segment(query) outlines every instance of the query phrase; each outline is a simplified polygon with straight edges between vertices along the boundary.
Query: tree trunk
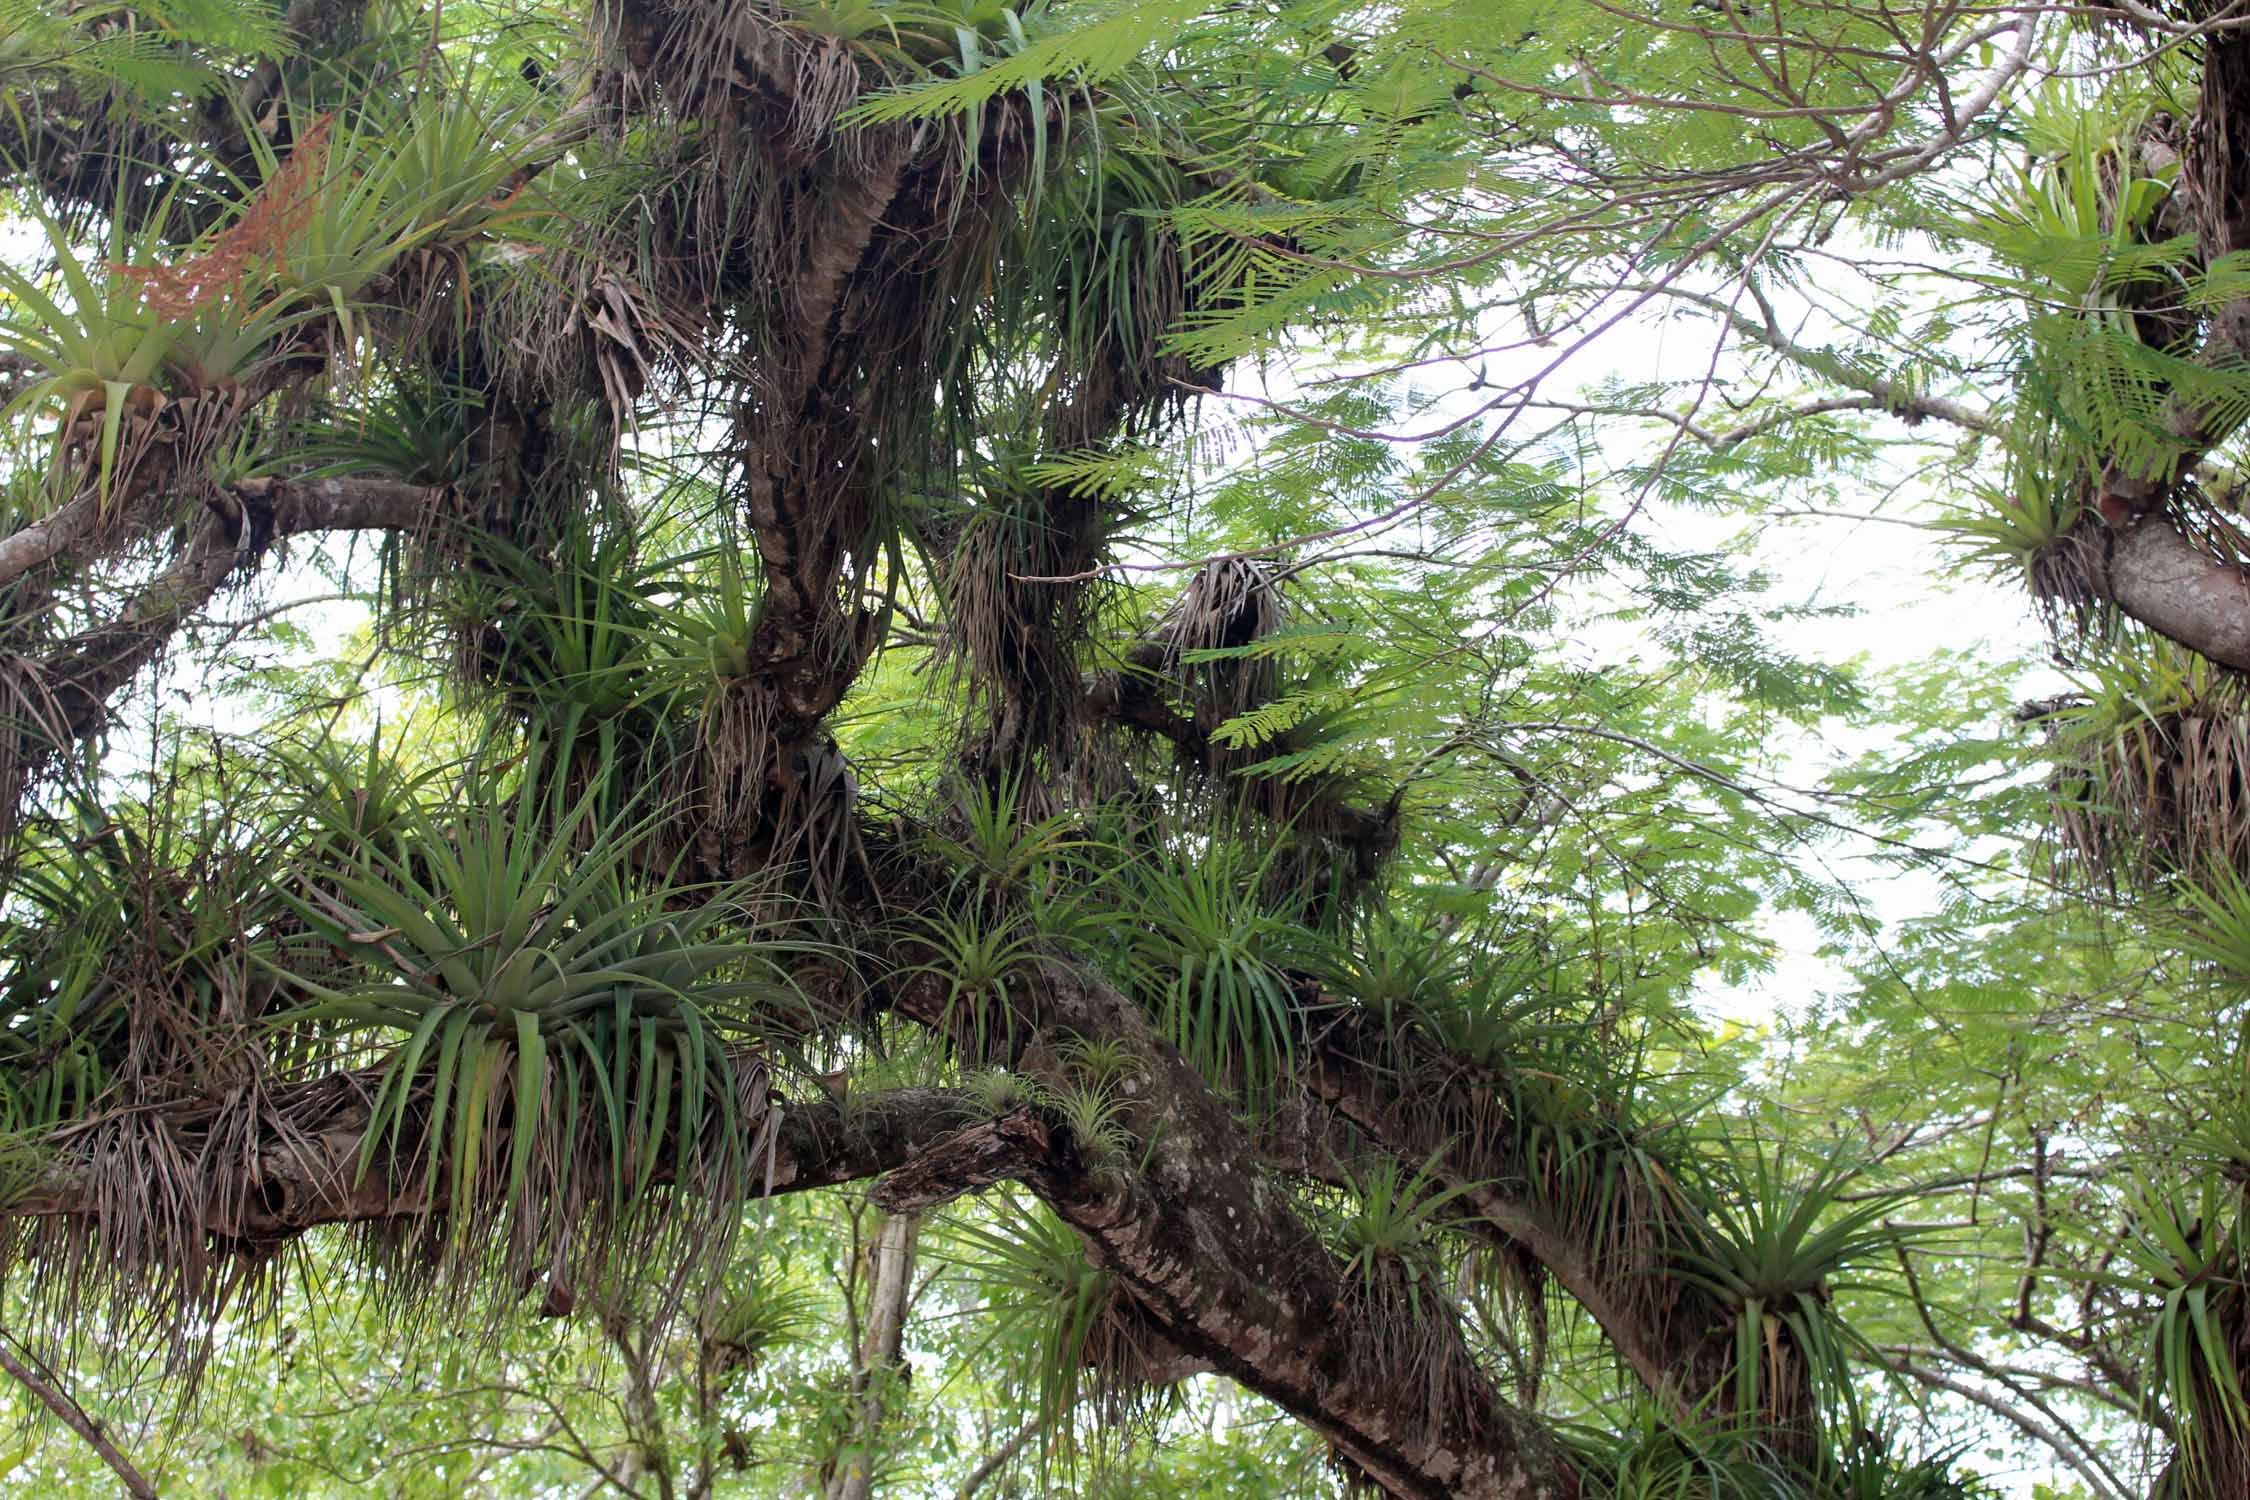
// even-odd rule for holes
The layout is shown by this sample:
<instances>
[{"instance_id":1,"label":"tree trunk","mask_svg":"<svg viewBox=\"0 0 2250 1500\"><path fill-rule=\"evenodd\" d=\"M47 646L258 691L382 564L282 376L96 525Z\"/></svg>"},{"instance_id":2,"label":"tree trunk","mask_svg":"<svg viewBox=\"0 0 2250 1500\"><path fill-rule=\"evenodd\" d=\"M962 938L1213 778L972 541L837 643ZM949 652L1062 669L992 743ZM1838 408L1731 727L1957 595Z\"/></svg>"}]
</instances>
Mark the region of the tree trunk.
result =
<instances>
[{"instance_id":1,"label":"tree trunk","mask_svg":"<svg viewBox=\"0 0 2250 1500\"><path fill-rule=\"evenodd\" d=\"M911 1211L884 1215L873 1248L866 1320L853 1386L856 1401L852 1427L826 1491L826 1500L869 1500L889 1397L895 1383L906 1376L901 1344L911 1298L919 1215Z\"/></svg>"}]
</instances>

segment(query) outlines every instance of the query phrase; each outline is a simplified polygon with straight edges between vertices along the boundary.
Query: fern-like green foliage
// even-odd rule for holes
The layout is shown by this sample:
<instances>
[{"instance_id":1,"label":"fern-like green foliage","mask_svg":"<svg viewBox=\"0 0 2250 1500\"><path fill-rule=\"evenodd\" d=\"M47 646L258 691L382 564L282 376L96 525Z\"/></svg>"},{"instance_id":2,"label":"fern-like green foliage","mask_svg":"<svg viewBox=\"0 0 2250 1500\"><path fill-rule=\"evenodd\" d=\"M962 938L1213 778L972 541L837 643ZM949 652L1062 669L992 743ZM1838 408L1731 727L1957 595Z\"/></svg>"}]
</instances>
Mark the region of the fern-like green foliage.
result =
<instances>
[{"instance_id":1,"label":"fern-like green foliage","mask_svg":"<svg viewBox=\"0 0 2250 1500\"><path fill-rule=\"evenodd\" d=\"M1036 102L1050 80L1087 85L1111 78L1137 62L1148 49L1174 35L1202 7L1176 0L1153 3L1087 5L1049 11L1044 6L1026 15L994 7L1000 35L990 38L966 27L956 29L959 51L948 70L955 76L910 85L862 104L847 118L863 123L969 116L1003 94L1022 90Z\"/></svg>"},{"instance_id":2,"label":"fern-like green foliage","mask_svg":"<svg viewBox=\"0 0 2250 1500\"><path fill-rule=\"evenodd\" d=\"M290 47L279 12L269 7L238 5L226 0L162 0L132 5L110 0L59 7L37 0L0 0L0 84L13 88L46 73L98 90L115 88L143 107L165 105L177 98L200 100L223 84L213 55L271 59L285 56Z\"/></svg>"}]
</instances>

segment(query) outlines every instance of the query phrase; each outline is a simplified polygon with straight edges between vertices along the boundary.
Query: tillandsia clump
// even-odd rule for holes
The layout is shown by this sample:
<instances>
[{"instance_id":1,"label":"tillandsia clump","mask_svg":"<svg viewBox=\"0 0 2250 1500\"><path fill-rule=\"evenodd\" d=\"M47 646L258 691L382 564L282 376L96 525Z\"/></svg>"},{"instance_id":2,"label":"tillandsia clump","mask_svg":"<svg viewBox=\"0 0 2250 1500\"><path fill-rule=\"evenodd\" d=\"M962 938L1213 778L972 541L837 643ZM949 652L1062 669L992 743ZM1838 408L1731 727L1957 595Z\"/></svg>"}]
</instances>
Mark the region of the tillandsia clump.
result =
<instances>
[{"instance_id":1,"label":"tillandsia clump","mask_svg":"<svg viewBox=\"0 0 2250 1500\"><path fill-rule=\"evenodd\" d=\"M314 0L0 0L0 997L0 1407L33 1418L0 1471L58 1492L399 1494L1388 1496L1403 1500L1966 1500L2012 1484L2052 1500L2237 1500L2245 1485L2244 1088L2250 971L2250 550L2239 521L2250 369L2250 38L2236 7L1418 0L1358 8L1313 0Z\"/></svg>"}]
</instances>

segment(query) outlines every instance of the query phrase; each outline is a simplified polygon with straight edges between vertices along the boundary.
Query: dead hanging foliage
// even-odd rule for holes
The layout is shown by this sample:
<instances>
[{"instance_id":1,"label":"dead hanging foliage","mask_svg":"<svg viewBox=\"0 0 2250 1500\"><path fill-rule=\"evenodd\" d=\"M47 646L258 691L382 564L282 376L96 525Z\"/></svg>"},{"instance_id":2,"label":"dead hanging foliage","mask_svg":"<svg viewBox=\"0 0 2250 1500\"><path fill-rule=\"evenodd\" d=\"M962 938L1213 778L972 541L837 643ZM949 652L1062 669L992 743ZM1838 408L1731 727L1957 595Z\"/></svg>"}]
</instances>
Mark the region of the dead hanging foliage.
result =
<instances>
[{"instance_id":1,"label":"dead hanging foliage","mask_svg":"<svg viewBox=\"0 0 2250 1500\"><path fill-rule=\"evenodd\" d=\"M1047 1210L1002 1192L989 1198L990 1220L953 1222L949 1233L964 1253L956 1263L983 1295L985 1313L995 1324L994 1348L1006 1358L1000 1374L1030 1407L1038 1429L1040 1467L1076 1472L1084 1432L1095 1434L1097 1459L1107 1444L1128 1440L1151 1419L1169 1409L1181 1380L1205 1368L1203 1362L1183 1352L1110 1270L1090 1263L1084 1243Z\"/></svg>"},{"instance_id":2,"label":"dead hanging foliage","mask_svg":"<svg viewBox=\"0 0 2250 1500\"><path fill-rule=\"evenodd\" d=\"M1443 1164L1443 1180L1524 1205L1544 1232L1571 1249L1576 1295L1597 1294L1603 1325L1664 1367L1690 1375L1683 1389L1716 1390L1733 1348L1727 1310L1678 1272L1681 1255L1695 1247L1698 1212L1685 1198L1670 1164L1676 1145L1665 1127L1640 1129L1574 1079L1600 1075L1606 1064L1591 1052L1586 1030L1538 1004L1518 1004L1505 978L1481 999L1475 992L1493 968L1483 961L1470 969L1446 971L1425 1002L1393 994L1385 1004L1367 996L1323 1030L1308 1077L1314 1088L1371 1136ZM1478 1221L1477 1197L1460 1204L1464 1223Z\"/></svg>"},{"instance_id":3,"label":"dead hanging foliage","mask_svg":"<svg viewBox=\"0 0 2250 1500\"><path fill-rule=\"evenodd\" d=\"M2187 653L2156 644L2144 660L2107 665L2091 678L2096 693L2035 706L2055 766L2049 780L2056 828L2063 851L2084 877L2107 888L2145 887L2175 873L2200 881L2250 870L2250 700L2240 678Z\"/></svg>"},{"instance_id":4,"label":"dead hanging foliage","mask_svg":"<svg viewBox=\"0 0 2250 1500\"><path fill-rule=\"evenodd\" d=\"M985 723L971 727L966 757L993 770L1031 768L1035 802L1113 785L1121 779L1106 746L1087 724L1078 655L1102 603L1098 566L1112 537L1132 517L1127 502L1103 485L1032 480L1026 460L1035 454L1084 456L1152 436L1183 412L1195 389L1217 378L1163 351L1164 340L1197 305L1199 291L1168 210L1195 195L1195 185L1158 151L1132 152L1129 167L1102 141L1115 100L1095 99L1063 122L1088 166L1038 186L1029 204L1012 203L995 252L1006 271L987 313L990 330L976 335L976 356L1004 367L1032 351L1044 366L1019 456L1001 460L975 488L983 497L943 556L950 586L945 650L956 662Z\"/></svg>"},{"instance_id":5,"label":"dead hanging foliage","mask_svg":"<svg viewBox=\"0 0 2250 1500\"><path fill-rule=\"evenodd\" d=\"M748 677L719 677L707 688L699 724L698 753L675 772L682 795L697 800L705 814L721 828L751 830L761 823L776 751L777 704L763 685Z\"/></svg>"},{"instance_id":6,"label":"dead hanging foliage","mask_svg":"<svg viewBox=\"0 0 2250 1500\"><path fill-rule=\"evenodd\" d=\"M723 122L760 103L775 110L776 142L808 156L826 148L839 119L869 85L892 81L880 75L879 53L839 36L826 35L792 24L784 7L757 0L742 5L720 0L635 0L618 8L615 18L618 38L643 71L644 86L680 117Z\"/></svg>"},{"instance_id":7,"label":"dead hanging foliage","mask_svg":"<svg viewBox=\"0 0 2250 1500\"><path fill-rule=\"evenodd\" d=\"M740 905L708 890L634 892L632 830L589 840L545 816L554 799L534 755L512 800L466 792L454 814L425 805L423 783L370 784L368 802L337 794L332 757L298 810L232 768L210 772L241 795L170 801L145 819L88 806L75 825L45 830L13 884L21 916L0 944L0 1133L39 1146L38 1176L0 1202L0 1265L47 1325L130 1347L163 1347L191 1392L220 1313L272 1294L282 1246L308 1225L344 1219L382 1275L379 1290L401 1317L463 1316L497 1332L504 1309L530 1288L650 1296L666 1315L695 1276L723 1262L746 1201L769 1183L777 1124L766 1062L744 1043L733 1006L785 1008L788 987L754 941L720 942L708 931Z\"/></svg>"},{"instance_id":8,"label":"dead hanging foliage","mask_svg":"<svg viewBox=\"0 0 2250 1500\"><path fill-rule=\"evenodd\" d=\"M554 246L503 278L488 301L485 340L495 360L497 380L520 400L602 401L608 416L609 464L615 464L623 435L635 427L642 400L654 389L681 400L709 359L711 288L676 254L642 255L626 236L638 226L623 220L585 242Z\"/></svg>"},{"instance_id":9,"label":"dead hanging foliage","mask_svg":"<svg viewBox=\"0 0 2250 1500\"><path fill-rule=\"evenodd\" d=\"M269 1246L248 1229L262 1211L264 1163L303 1144L279 1070L303 1061L304 1049L272 1025L285 999L275 977L252 958L249 934L287 923L269 900L276 848L258 829L173 786L137 810L110 813L88 802L34 832L11 878L16 907L1 954L0 1113L9 1132L41 1146L41 1180L0 1212L0 1275L13 1275L41 1322L167 1348L176 1367L194 1376L213 1314L246 1291L268 1289ZM72 1212L47 1213L38 1199L55 1183L69 1183ZM263 804L247 784L230 805L248 810Z\"/></svg>"},{"instance_id":10,"label":"dead hanging foliage","mask_svg":"<svg viewBox=\"0 0 2250 1500\"><path fill-rule=\"evenodd\" d=\"M1022 795L1021 813L1035 820L1060 810L1071 791L1092 773L1077 762L1100 747L1084 734L1084 679L1078 658L1102 603L1099 586L1086 580L1061 583L1036 581L1077 571L1098 548L1104 518L1085 506L1070 516L1056 516L1046 495L1013 487L1006 473L996 476L983 504L968 514L941 561L946 626L938 651L968 696L961 759L990 778L1008 777Z\"/></svg>"},{"instance_id":11,"label":"dead hanging foliage","mask_svg":"<svg viewBox=\"0 0 2250 1500\"><path fill-rule=\"evenodd\" d=\"M561 1044L524 1044L489 1034L456 1075L453 1087L476 1103L449 1122L436 1072L411 1080L397 1144L380 1146L372 1170L411 1211L369 1215L353 1225L359 1248L382 1274L381 1292L395 1314L411 1322L471 1314L496 1333L510 1304L537 1287L548 1301L610 1303L631 1296L663 1319L677 1312L687 1286L725 1266L743 1219L742 1206L768 1187L779 1116L769 1107L770 1074L753 1054L690 1057L671 1041L642 1054L624 1037L611 1086L641 1104L623 1126L604 1116L605 1093L593 1082L591 1055L579 1067L556 1066Z\"/></svg>"},{"instance_id":12,"label":"dead hanging foliage","mask_svg":"<svg viewBox=\"0 0 2250 1500\"><path fill-rule=\"evenodd\" d=\"M1414 1393L1408 1406L1420 1416L1425 1441L1466 1417L1473 1431L1483 1408L1485 1385L1460 1335L1458 1311L1436 1268L1396 1254L1375 1257L1364 1267L1351 1267L1335 1314L1354 1347L1364 1353L1373 1379L1381 1387Z\"/></svg>"},{"instance_id":13,"label":"dead hanging foliage","mask_svg":"<svg viewBox=\"0 0 2250 1500\"><path fill-rule=\"evenodd\" d=\"M1155 1317L1121 1288L1112 1286L1099 1306L1078 1357L1091 1407L1105 1427L1118 1430L1166 1409L1183 1371L1198 1368L1201 1362L1183 1353L1163 1332Z\"/></svg>"},{"instance_id":14,"label":"dead hanging foliage","mask_svg":"<svg viewBox=\"0 0 2250 1500\"><path fill-rule=\"evenodd\" d=\"M596 338L594 357L604 396L611 410L613 432L620 434L631 422L639 400L658 369L694 370L707 328L697 311L665 303L614 272L606 271L595 276L578 306L586 331Z\"/></svg>"},{"instance_id":15,"label":"dead hanging foliage","mask_svg":"<svg viewBox=\"0 0 2250 1500\"><path fill-rule=\"evenodd\" d=\"M1264 563L1236 557L1208 563L1161 619L1154 633L1157 688L1175 699L1193 726L1193 735L1179 745L1179 763L1200 777L1228 816L1285 830L1285 845L1270 864L1268 884L1272 891L1359 890L1397 844L1397 801L1370 800L1343 774L1296 778L1252 771L1260 763L1304 747L1314 725L1297 725L1271 738L1228 742L1218 733L1226 723L1274 702L1282 694L1284 659L1269 643L1292 623L1287 595Z\"/></svg>"},{"instance_id":16,"label":"dead hanging foliage","mask_svg":"<svg viewBox=\"0 0 2250 1500\"><path fill-rule=\"evenodd\" d=\"M866 853L859 833L857 777L833 736L819 729L794 739L751 738L745 729L742 737L716 752L707 746L694 767L703 815L694 829L692 853L708 868L768 867L787 870L818 905L835 905L866 870ZM721 685L745 715L770 714L771 694L761 682L744 682ZM706 777L724 777L716 791Z\"/></svg>"},{"instance_id":17,"label":"dead hanging foliage","mask_svg":"<svg viewBox=\"0 0 2250 1500\"><path fill-rule=\"evenodd\" d=\"M1281 630L1288 620L1287 600L1267 569L1255 560L1235 557L1205 564L1159 622L1154 636L1163 646L1162 668L1167 683L1178 691L1205 732L1273 699L1279 686L1279 667L1274 655L1250 649Z\"/></svg>"},{"instance_id":18,"label":"dead hanging foliage","mask_svg":"<svg viewBox=\"0 0 2250 1500\"><path fill-rule=\"evenodd\" d=\"M237 219L199 255L172 265L110 265L111 274L138 286L148 307L162 318L182 320L221 298L240 296L245 270L254 262L265 261L286 275L286 247L301 237L316 213L327 165L332 114L316 118L295 142L286 161L257 191Z\"/></svg>"},{"instance_id":19,"label":"dead hanging foliage","mask_svg":"<svg viewBox=\"0 0 2250 1500\"><path fill-rule=\"evenodd\" d=\"M22 803L37 790L35 771L75 740L67 715L40 660L14 653L0 653L0 871L8 868Z\"/></svg>"},{"instance_id":20,"label":"dead hanging foliage","mask_svg":"<svg viewBox=\"0 0 2250 1500\"><path fill-rule=\"evenodd\" d=\"M1523 1194L1583 1246L1586 1257L1634 1320L1663 1339L1698 1337L1709 1317L1697 1291L1674 1274L1676 1253L1687 1243L1693 1216L1682 1201L1662 1151L1597 1112L1552 1109L1542 1080L1526 1077L1470 1087L1470 1128L1483 1128L1461 1169L1468 1174L1489 1174Z\"/></svg>"},{"instance_id":21,"label":"dead hanging foliage","mask_svg":"<svg viewBox=\"0 0 2250 1500\"><path fill-rule=\"evenodd\" d=\"M2110 606L2096 585L2108 528L2090 508L2069 530L2038 547L2025 560L2025 578L2039 617L2056 639L2082 638L2098 633L2110 615Z\"/></svg>"}]
</instances>

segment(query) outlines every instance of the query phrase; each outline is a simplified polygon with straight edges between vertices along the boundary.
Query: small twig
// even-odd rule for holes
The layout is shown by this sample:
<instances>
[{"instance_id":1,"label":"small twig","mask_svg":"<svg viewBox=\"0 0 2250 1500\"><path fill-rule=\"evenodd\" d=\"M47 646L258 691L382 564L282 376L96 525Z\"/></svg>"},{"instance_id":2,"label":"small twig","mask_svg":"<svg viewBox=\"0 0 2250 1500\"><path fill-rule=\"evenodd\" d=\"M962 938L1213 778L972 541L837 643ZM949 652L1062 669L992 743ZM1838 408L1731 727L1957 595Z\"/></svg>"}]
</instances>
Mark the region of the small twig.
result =
<instances>
[{"instance_id":1,"label":"small twig","mask_svg":"<svg viewBox=\"0 0 2250 1500\"><path fill-rule=\"evenodd\" d=\"M1044 1420L1044 1416L1035 1416L1018 1429L1006 1442L986 1456L970 1473L956 1492L955 1500L970 1500L987 1481L1017 1455L1026 1443L1038 1430Z\"/></svg>"},{"instance_id":2,"label":"small twig","mask_svg":"<svg viewBox=\"0 0 2250 1500\"><path fill-rule=\"evenodd\" d=\"M101 1425L74 1399L17 1358L0 1343L0 1368L20 1382L85 1442L119 1476L132 1500L159 1500L158 1492L103 1432Z\"/></svg>"}]
</instances>

